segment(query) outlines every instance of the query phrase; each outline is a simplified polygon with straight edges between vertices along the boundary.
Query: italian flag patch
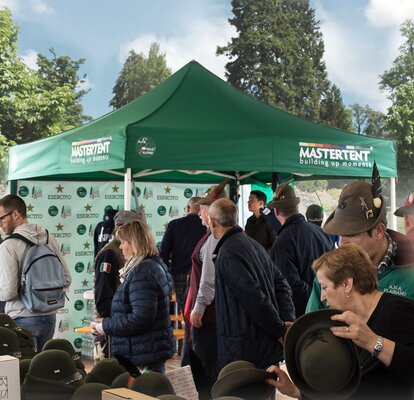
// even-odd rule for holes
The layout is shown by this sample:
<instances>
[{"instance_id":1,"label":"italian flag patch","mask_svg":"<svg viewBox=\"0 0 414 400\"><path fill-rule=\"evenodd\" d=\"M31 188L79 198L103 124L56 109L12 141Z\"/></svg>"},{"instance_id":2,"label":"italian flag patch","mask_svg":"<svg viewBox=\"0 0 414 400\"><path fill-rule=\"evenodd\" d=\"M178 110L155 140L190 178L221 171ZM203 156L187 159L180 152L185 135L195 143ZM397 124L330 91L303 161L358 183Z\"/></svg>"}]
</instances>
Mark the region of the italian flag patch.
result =
<instances>
[{"instance_id":1,"label":"italian flag patch","mask_svg":"<svg viewBox=\"0 0 414 400\"><path fill-rule=\"evenodd\" d=\"M109 273L111 272L111 264L109 263L104 262L100 264L100 272L104 272Z\"/></svg>"}]
</instances>

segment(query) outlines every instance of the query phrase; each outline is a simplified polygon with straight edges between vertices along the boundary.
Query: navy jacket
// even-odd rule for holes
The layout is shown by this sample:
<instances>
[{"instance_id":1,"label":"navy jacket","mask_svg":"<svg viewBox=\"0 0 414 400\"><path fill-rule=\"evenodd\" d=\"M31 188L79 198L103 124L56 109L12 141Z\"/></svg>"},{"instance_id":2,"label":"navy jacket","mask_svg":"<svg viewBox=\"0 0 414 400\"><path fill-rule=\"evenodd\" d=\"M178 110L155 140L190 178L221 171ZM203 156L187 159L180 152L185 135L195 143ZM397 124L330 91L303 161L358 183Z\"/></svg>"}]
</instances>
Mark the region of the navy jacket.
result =
<instances>
[{"instance_id":1,"label":"navy jacket","mask_svg":"<svg viewBox=\"0 0 414 400\"><path fill-rule=\"evenodd\" d=\"M174 355L174 341L169 312L172 287L171 278L161 257L155 256L145 259L128 274L122 284L118 287L112 302L112 317L103 320L103 328L106 334L111 335L111 350L113 355L120 354L130 359L138 366L145 366L149 364L166 360Z\"/></svg>"},{"instance_id":2,"label":"navy jacket","mask_svg":"<svg viewBox=\"0 0 414 400\"><path fill-rule=\"evenodd\" d=\"M160 255L165 263L169 268L170 273L174 275L188 273L191 269L191 255L196 245L206 232L206 227L203 226L200 219L197 214L188 214L187 216L173 220L169 222L163 237L160 248Z\"/></svg>"},{"instance_id":3,"label":"navy jacket","mask_svg":"<svg viewBox=\"0 0 414 400\"><path fill-rule=\"evenodd\" d=\"M334 246L328 235L318 226L305 220L304 216L298 213L289 217L285 222L279 231L278 236L272 247L271 256L277 267L286 278L292 290L293 300L295 306L296 318L305 313L306 304L311 293L313 281L315 276L311 266L314 261L326 252L332 250Z\"/></svg>"},{"instance_id":4,"label":"navy jacket","mask_svg":"<svg viewBox=\"0 0 414 400\"><path fill-rule=\"evenodd\" d=\"M215 260L216 271L215 280L215 297L218 345L218 365L219 369L233 361L240 360L249 361L259 368L264 368L283 359L283 350L277 339L285 334L285 328L284 321L291 321L295 319L294 308L288 283L277 269L265 249L256 241L245 234L240 227L234 227L221 238L214 253L218 255Z\"/></svg>"}]
</instances>

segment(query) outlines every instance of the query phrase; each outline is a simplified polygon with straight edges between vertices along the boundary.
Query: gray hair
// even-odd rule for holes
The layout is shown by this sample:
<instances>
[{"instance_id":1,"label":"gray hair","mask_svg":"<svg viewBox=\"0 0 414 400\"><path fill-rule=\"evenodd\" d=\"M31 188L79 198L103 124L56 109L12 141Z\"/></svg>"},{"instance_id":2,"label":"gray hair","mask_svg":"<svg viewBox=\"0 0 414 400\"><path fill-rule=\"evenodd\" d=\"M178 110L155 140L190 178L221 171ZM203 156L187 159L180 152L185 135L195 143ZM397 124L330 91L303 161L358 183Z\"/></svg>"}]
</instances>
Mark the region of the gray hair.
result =
<instances>
[{"instance_id":1,"label":"gray hair","mask_svg":"<svg viewBox=\"0 0 414 400\"><path fill-rule=\"evenodd\" d=\"M219 225L223 227L232 227L237 225L237 216L238 212L237 207L234 202L228 199L224 198L223 199L219 199L215 201L209 208L209 218L216 220Z\"/></svg>"}]
</instances>

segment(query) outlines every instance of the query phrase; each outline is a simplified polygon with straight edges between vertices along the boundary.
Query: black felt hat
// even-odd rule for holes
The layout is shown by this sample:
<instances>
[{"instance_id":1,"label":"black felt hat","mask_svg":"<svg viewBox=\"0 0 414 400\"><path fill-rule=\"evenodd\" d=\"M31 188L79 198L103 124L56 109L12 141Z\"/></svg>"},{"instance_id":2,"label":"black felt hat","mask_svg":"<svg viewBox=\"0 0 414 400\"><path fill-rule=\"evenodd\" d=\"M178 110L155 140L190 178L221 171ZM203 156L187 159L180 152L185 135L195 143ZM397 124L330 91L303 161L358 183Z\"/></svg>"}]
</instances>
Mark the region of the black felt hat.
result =
<instances>
[{"instance_id":1,"label":"black felt hat","mask_svg":"<svg viewBox=\"0 0 414 400\"><path fill-rule=\"evenodd\" d=\"M48 350L55 349L62 350L68 353L74 361L77 368L84 376L86 375L85 366L82 360L71 343L71 342L66 339L55 338L57 339L51 339L46 342L42 350Z\"/></svg>"},{"instance_id":2,"label":"black felt hat","mask_svg":"<svg viewBox=\"0 0 414 400\"><path fill-rule=\"evenodd\" d=\"M126 372L125 368L121 366L117 359L109 358L98 361L90 372L86 375L85 379L85 383L90 383L94 382L97 383L101 383L110 386L116 377Z\"/></svg>"},{"instance_id":3,"label":"black felt hat","mask_svg":"<svg viewBox=\"0 0 414 400\"><path fill-rule=\"evenodd\" d=\"M139 376L135 378L130 387L130 389L135 391L141 393L154 397L162 395L167 394L175 395L175 392L169 379L164 375L156 372L150 371L151 372L146 372Z\"/></svg>"},{"instance_id":4,"label":"black felt hat","mask_svg":"<svg viewBox=\"0 0 414 400\"><path fill-rule=\"evenodd\" d=\"M101 400L102 396L102 391L105 390L110 389L110 387L106 385L98 383L86 383L76 389L71 398L71 400Z\"/></svg>"},{"instance_id":5,"label":"black felt hat","mask_svg":"<svg viewBox=\"0 0 414 400\"><path fill-rule=\"evenodd\" d=\"M225 366L219 373L217 381L214 385L211 392L213 399L216 399L225 396L229 396L240 397L249 400L262 400L267 399L274 390L272 386L266 383L266 379L274 378L274 374L266 372L267 371L255 367L252 363L245 361L235 361Z\"/></svg>"},{"instance_id":6,"label":"black felt hat","mask_svg":"<svg viewBox=\"0 0 414 400\"><path fill-rule=\"evenodd\" d=\"M9 355L21 359L21 352L17 335L13 330L4 327L0 327L0 355Z\"/></svg>"},{"instance_id":7,"label":"black felt hat","mask_svg":"<svg viewBox=\"0 0 414 400\"><path fill-rule=\"evenodd\" d=\"M303 315L295 321L287 333L285 343L285 356L287 369L292 380L306 398L317 400L345 399L351 396L359 386L361 373L359 360L355 346L351 340L337 337L330 331L330 327L347 325L342 322L331 320L332 316L342 312L334 309L325 309Z\"/></svg>"}]
</instances>

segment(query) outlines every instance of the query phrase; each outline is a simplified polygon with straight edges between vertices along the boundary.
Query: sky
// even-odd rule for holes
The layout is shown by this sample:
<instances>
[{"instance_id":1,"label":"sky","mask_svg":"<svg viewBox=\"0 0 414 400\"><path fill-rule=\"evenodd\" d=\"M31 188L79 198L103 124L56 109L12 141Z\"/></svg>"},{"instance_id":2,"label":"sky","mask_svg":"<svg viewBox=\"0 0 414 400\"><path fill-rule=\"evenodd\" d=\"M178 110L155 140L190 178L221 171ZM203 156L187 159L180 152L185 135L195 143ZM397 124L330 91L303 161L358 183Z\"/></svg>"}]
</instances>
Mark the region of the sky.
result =
<instances>
[{"instance_id":1,"label":"sky","mask_svg":"<svg viewBox=\"0 0 414 400\"><path fill-rule=\"evenodd\" d=\"M162 53L166 54L167 65L175 72L191 60L196 60L224 80L225 65L229 60L224 56L216 56L216 47L226 45L237 33L227 20L232 17L231 0L8 0L0 0L0 6L7 7L12 11L13 17L19 28L19 54L30 67L35 67L37 52L48 55L48 49L53 47L58 55L67 55L74 59L85 58L81 73L88 75L84 87L91 90L83 99L84 113L95 118L110 112L109 102L113 95L112 89L130 50L147 55L151 42L158 42ZM356 103L369 106L384 113L389 105L386 94L379 92L379 76L391 67L393 61L399 53L398 48L403 42L399 31L401 23L408 18L414 19L414 0L310 0L310 4L316 11L325 45L324 59L326 63L329 80L340 87L345 105Z\"/></svg>"}]
</instances>

